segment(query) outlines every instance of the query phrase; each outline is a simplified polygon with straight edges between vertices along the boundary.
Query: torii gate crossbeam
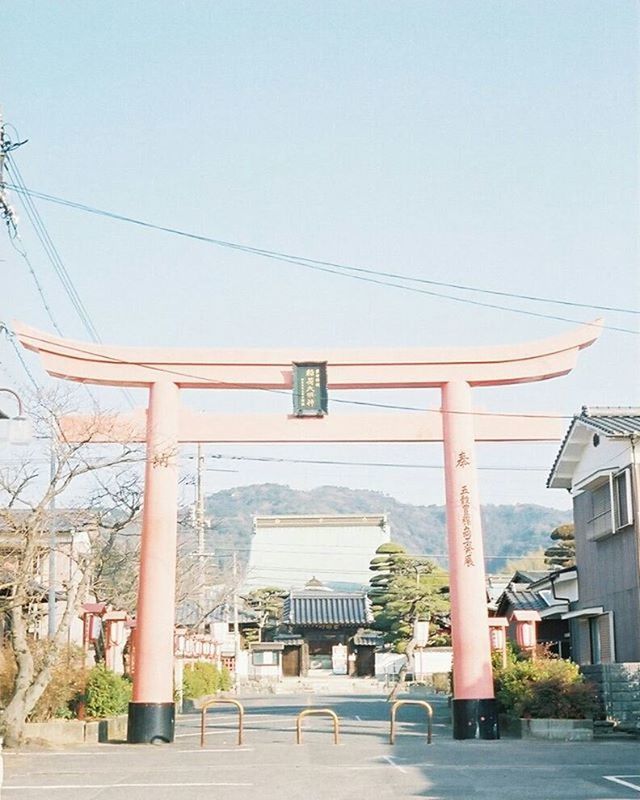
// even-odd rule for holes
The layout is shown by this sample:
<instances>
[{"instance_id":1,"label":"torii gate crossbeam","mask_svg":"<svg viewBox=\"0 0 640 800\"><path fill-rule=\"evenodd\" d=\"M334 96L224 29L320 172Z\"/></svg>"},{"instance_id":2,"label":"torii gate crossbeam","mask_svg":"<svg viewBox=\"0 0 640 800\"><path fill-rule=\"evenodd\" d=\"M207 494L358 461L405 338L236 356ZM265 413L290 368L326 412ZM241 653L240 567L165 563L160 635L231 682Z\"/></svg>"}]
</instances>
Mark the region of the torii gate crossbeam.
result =
<instances>
[{"instance_id":1,"label":"torii gate crossbeam","mask_svg":"<svg viewBox=\"0 0 640 800\"><path fill-rule=\"evenodd\" d=\"M571 372L580 350L594 343L601 331L600 320L555 338L512 346L397 350L381 349L340 351L167 349L119 347L62 340L15 322L14 328L23 346L39 353L49 374L66 380L113 386L149 388L148 412L101 419L92 441L146 440L147 449L133 701L130 705L128 739L132 743L174 740L173 651L177 501L177 445L186 441L231 442L444 441L444 455L454 662L453 738L498 738L498 730L492 676L475 448L476 441L554 441L561 436L560 420L521 416L488 416L473 411L472 387L517 384L552 379ZM327 362L328 389L397 388L440 388L442 396L441 413L334 415L316 419L271 415L200 415L179 407L180 388L291 390L293 362ZM73 418L65 421L65 434L71 442L87 429L87 419Z\"/></svg>"}]
</instances>

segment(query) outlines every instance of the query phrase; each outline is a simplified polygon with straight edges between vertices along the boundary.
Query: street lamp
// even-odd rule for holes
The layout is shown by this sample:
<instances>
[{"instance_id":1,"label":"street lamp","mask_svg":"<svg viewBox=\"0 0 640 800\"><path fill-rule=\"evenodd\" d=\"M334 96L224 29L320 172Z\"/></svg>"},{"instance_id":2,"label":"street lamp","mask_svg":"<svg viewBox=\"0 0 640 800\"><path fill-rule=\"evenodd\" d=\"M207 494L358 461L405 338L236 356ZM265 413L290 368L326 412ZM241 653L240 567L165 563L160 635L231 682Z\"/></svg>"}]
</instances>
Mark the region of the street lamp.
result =
<instances>
[{"instance_id":1,"label":"street lamp","mask_svg":"<svg viewBox=\"0 0 640 800\"><path fill-rule=\"evenodd\" d=\"M11 395L15 398L18 408L18 416L10 417L0 410L0 443L8 442L9 444L22 445L29 444L32 434L30 421L23 414L23 408L20 396L12 389L0 387L0 392L6 393Z\"/></svg>"}]
</instances>

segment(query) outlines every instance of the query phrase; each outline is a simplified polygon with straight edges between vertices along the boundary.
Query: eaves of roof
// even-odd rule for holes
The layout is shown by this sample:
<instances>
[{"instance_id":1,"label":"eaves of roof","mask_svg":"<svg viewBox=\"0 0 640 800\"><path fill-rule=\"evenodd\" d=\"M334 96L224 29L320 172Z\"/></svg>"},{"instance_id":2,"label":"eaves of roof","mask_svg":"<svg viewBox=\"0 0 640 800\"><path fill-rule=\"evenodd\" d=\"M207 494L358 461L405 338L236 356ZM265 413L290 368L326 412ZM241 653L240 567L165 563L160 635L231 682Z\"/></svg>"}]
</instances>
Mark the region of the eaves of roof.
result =
<instances>
[{"instance_id":1,"label":"eaves of roof","mask_svg":"<svg viewBox=\"0 0 640 800\"><path fill-rule=\"evenodd\" d=\"M373 622L368 598L363 594L332 593L332 594L302 593L292 593L285 600L283 608L283 623L299 626L324 626L329 625L364 626Z\"/></svg>"},{"instance_id":2,"label":"eaves of roof","mask_svg":"<svg viewBox=\"0 0 640 800\"><path fill-rule=\"evenodd\" d=\"M640 408L593 408L583 407L581 414L574 417L563 439L555 459L546 483L547 488L565 488L570 489L572 485L572 466L578 463L581 455L582 449L587 442L591 433L597 433L608 438L632 438L640 435ZM568 471L560 473L560 465L565 461ZM580 426L583 432L582 441L576 432ZM568 453L573 444L573 453Z\"/></svg>"},{"instance_id":3,"label":"eaves of roof","mask_svg":"<svg viewBox=\"0 0 640 800\"><path fill-rule=\"evenodd\" d=\"M542 611L549 607L543 598L537 591L533 591L528 588L515 590L514 588L508 587L498 601L496 616L509 616L514 610L533 611Z\"/></svg>"},{"instance_id":4,"label":"eaves of roof","mask_svg":"<svg viewBox=\"0 0 640 800\"><path fill-rule=\"evenodd\" d=\"M513 610L532 610L539 611L547 608L548 604L544 600L537 592L528 589L521 591L514 591L507 589L505 593L511 605Z\"/></svg>"},{"instance_id":5,"label":"eaves of roof","mask_svg":"<svg viewBox=\"0 0 640 800\"><path fill-rule=\"evenodd\" d=\"M573 565L547 573L542 577L530 583L528 589L536 589L541 588L549 584L551 584L561 576L572 577L577 578L577 566ZM572 572L576 574L573 576L569 576Z\"/></svg>"}]
</instances>

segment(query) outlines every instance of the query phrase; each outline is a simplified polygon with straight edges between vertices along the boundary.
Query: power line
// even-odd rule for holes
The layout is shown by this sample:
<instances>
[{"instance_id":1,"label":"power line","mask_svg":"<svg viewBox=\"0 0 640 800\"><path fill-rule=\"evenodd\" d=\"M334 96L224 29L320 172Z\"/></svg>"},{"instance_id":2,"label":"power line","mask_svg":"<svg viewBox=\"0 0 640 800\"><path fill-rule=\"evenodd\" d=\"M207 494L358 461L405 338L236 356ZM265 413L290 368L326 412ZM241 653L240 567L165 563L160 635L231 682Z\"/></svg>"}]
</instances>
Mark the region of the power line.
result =
<instances>
[{"instance_id":1,"label":"power line","mask_svg":"<svg viewBox=\"0 0 640 800\"><path fill-rule=\"evenodd\" d=\"M328 262L297 256L298 260L320 265L330 266L346 270L402 280L422 284L431 285L471 292L541 303L591 309L636 315L640 315L640 310L605 305L591 304L546 297L495 290L486 289L462 284L450 283L396 273L351 266L334 262Z\"/></svg>"},{"instance_id":2,"label":"power line","mask_svg":"<svg viewBox=\"0 0 640 800\"><path fill-rule=\"evenodd\" d=\"M62 336L63 334L54 316L45 294L44 290L33 265L29 258L20 235L16 228L15 232L10 238L12 245L25 262L35 285L46 313L54 329Z\"/></svg>"},{"instance_id":3,"label":"power line","mask_svg":"<svg viewBox=\"0 0 640 800\"><path fill-rule=\"evenodd\" d=\"M223 460L277 463L287 463L317 465L361 467L371 467L417 469L444 470L444 464L422 464L350 461L338 460L310 459L287 458L281 457L257 456L253 457L239 455L209 454L205 457ZM508 466L478 466L477 470L497 471L548 472L548 468Z\"/></svg>"},{"instance_id":4,"label":"power line","mask_svg":"<svg viewBox=\"0 0 640 800\"><path fill-rule=\"evenodd\" d=\"M461 290L508 297L529 302L558 303L562 305L583 308L594 308L622 313L640 314L638 310L546 298L525 294L502 292L457 284L434 281L348 265L329 261L325 261L254 247L209 236L192 233L181 229L160 225L118 213L108 211L27 188L9 185L10 188L27 193L42 200L100 216L210 244L288 263L311 269L367 282L472 305L575 324L590 324L585 321L505 306L498 304L485 302L378 279L370 276L393 277L402 280L446 287ZM638 335L640 331L613 326L603 326L610 330Z\"/></svg>"},{"instance_id":5,"label":"power line","mask_svg":"<svg viewBox=\"0 0 640 800\"><path fill-rule=\"evenodd\" d=\"M27 217L31 223L38 239L82 324L92 340L97 343L101 342L99 334L50 235L40 214L28 191L18 166L11 154L14 149L25 142L14 144L3 132L3 151L5 155L7 171L13 175L18 194ZM24 260L32 276L46 312L55 330L62 336L62 332L55 319L35 270L30 260L14 221L14 233L10 237L14 247ZM121 391L132 409L135 405L130 392L125 387ZM91 397L95 401L91 391L87 389ZM16 240L20 242L20 247L16 246Z\"/></svg>"},{"instance_id":6,"label":"power line","mask_svg":"<svg viewBox=\"0 0 640 800\"><path fill-rule=\"evenodd\" d=\"M15 340L15 334L9 329L5 323L0 322L0 333L4 333L15 352L18 359L28 378L37 392L41 389L40 388L35 378L31 372L24 358L20 349Z\"/></svg>"},{"instance_id":7,"label":"power line","mask_svg":"<svg viewBox=\"0 0 640 800\"><path fill-rule=\"evenodd\" d=\"M49 260L67 295L84 327L93 341L100 342L100 337L60 255L31 196L25 191L26 187L18 166L12 156L7 155L7 170L13 175L16 183L23 190L18 193L24 209Z\"/></svg>"}]
</instances>

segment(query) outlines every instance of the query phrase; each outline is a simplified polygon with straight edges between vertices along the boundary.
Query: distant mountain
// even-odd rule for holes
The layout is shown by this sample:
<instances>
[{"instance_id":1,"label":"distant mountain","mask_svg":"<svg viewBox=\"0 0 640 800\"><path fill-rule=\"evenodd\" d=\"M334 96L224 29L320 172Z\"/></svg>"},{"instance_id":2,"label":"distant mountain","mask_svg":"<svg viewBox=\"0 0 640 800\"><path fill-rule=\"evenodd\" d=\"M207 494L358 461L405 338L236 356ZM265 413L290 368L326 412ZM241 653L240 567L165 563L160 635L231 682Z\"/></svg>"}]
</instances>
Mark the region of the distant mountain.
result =
<instances>
[{"instance_id":1,"label":"distant mountain","mask_svg":"<svg viewBox=\"0 0 640 800\"><path fill-rule=\"evenodd\" d=\"M392 539L406 547L408 552L426 554L441 562L446 550L445 507L436 505L418 506L400 502L385 493L334 486L323 486L304 492L280 484L256 484L217 492L206 497L205 512L212 526L207 532L206 546L222 557L236 550L241 563L248 558L254 516L281 514L359 514L384 513L388 515ZM556 526L571 520L571 512L532 504L482 506L482 515L485 553L488 558L488 572L501 572L507 562L549 545L549 535Z\"/></svg>"}]
</instances>

